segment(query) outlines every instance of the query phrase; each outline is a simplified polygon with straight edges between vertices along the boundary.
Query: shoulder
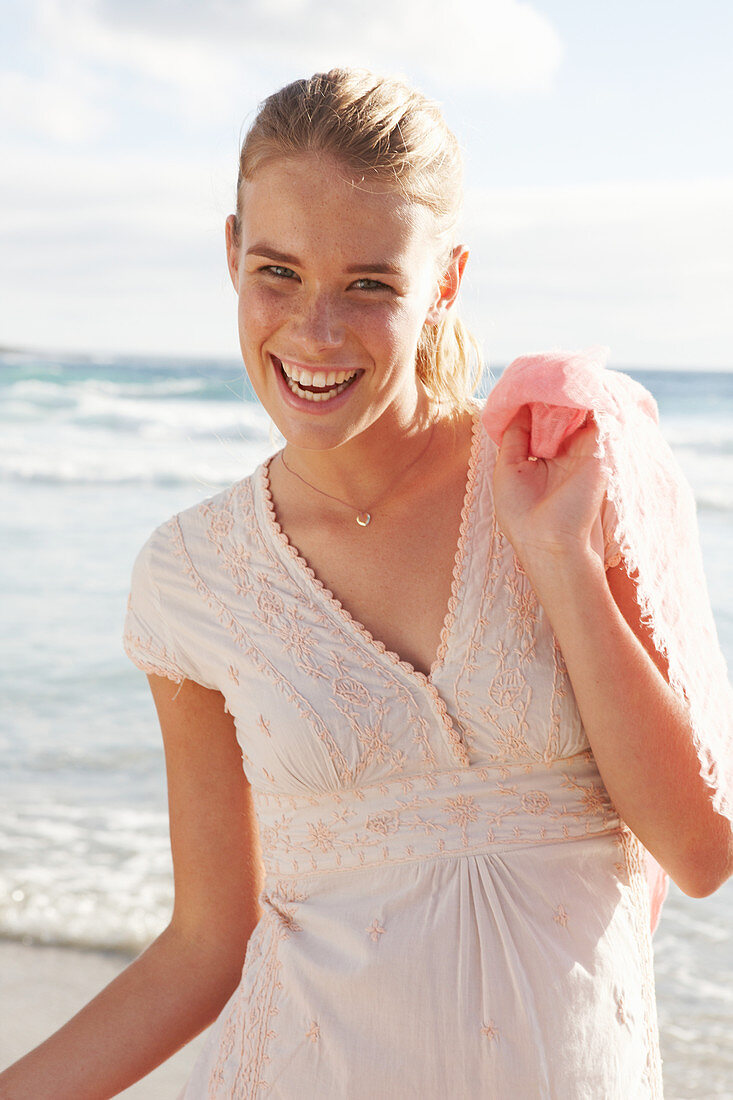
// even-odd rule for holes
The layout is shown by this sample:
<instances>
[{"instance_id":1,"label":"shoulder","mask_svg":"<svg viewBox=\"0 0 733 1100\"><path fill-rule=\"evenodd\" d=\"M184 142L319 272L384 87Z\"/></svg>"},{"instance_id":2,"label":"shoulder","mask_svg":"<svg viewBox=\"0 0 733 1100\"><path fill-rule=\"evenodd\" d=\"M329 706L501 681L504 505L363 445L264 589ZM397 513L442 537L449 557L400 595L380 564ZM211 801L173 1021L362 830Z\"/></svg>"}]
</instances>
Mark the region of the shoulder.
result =
<instances>
[{"instance_id":1,"label":"shoulder","mask_svg":"<svg viewBox=\"0 0 733 1100\"><path fill-rule=\"evenodd\" d=\"M209 604L213 589L221 587L222 538L236 525L236 537L241 544L254 540L248 524L256 522L253 515L253 487L261 470L260 466L252 474L224 490L216 493L175 514L153 530L135 558L128 598L124 633L125 651L139 668L179 681L185 677L209 687L217 686L216 672L212 663L216 648L212 633L214 626Z\"/></svg>"},{"instance_id":2,"label":"shoulder","mask_svg":"<svg viewBox=\"0 0 733 1100\"><path fill-rule=\"evenodd\" d=\"M262 474L262 466L258 466L251 474L224 489L174 514L154 529L138 553L133 570L133 576L147 574L153 582L159 585L169 576L180 571L191 557L197 561L216 553L216 546L221 536L229 532L237 520L244 536L255 524L254 503L257 483Z\"/></svg>"}]
</instances>

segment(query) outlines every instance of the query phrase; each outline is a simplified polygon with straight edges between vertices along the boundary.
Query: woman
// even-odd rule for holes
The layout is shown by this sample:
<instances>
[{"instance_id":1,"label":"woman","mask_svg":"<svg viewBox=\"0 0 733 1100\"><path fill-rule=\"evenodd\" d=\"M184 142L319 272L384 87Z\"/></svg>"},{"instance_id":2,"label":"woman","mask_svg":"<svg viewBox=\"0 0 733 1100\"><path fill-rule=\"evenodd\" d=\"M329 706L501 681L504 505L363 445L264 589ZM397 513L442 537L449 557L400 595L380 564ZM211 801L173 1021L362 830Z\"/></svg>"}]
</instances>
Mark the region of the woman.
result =
<instances>
[{"instance_id":1,"label":"woman","mask_svg":"<svg viewBox=\"0 0 733 1100\"><path fill-rule=\"evenodd\" d=\"M338 70L290 85L265 102L243 144L235 214L226 221L227 259L238 301L241 348L250 381L287 445L251 476L159 527L136 562L126 630L127 652L149 676L166 748L176 901L170 925L148 950L62 1030L0 1077L1 1097L110 1097L149 1071L215 1020L184 1096L241 1097L650 1097L662 1095L642 843L688 894L714 890L731 872L731 831L701 776L687 713L670 688L613 538L593 420L573 433L553 460L531 462L528 408L512 419L497 453L471 403L472 343L453 313L468 252L454 242L460 195L460 154L435 105L396 81Z\"/></svg>"}]
</instances>

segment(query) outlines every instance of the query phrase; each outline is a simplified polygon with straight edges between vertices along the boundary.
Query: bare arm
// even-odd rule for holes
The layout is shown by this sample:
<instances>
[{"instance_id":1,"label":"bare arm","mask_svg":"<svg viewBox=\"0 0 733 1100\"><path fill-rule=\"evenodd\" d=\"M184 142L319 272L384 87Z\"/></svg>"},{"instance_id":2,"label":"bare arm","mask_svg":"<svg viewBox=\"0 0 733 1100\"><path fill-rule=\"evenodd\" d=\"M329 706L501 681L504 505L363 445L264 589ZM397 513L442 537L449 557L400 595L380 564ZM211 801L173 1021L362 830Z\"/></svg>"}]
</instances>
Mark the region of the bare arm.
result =
<instances>
[{"instance_id":1,"label":"bare arm","mask_svg":"<svg viewBox=\"0 0 733 1100\"><path fill-rule=\"evenodd\" d=\"M101 1100L115 1095L154 1069L216 1018L239 979L247 942L259 915L257 899L261 886L261 865L256 821L231 718L225 713L222 695L185 680L180 689L164 678L149 676L164 738L175 885L175 905L170 925L143 954L54 1035L0 1075L0 1100L33 1100L53 1096L55 1100Z\"/></svg>"},{"instance_id":2,"label":"bare arm","mask_svg":"<svg viewBox=\"0 0 733 1100\"><path fill-rule=\"evenodd\" d=\"M662 659L650 653L651 642L640 620L633 582L619 566L605 579L602 564L596 555L595 561L566 559L562 564L555 561L552 576L535 569L538 597L549 616L565 660L583 723L603 781L622 819L688 895L700 897L713 892L731 873L733 862L729 822L712 810L710 791L702 779L686 710L661 673Z\"/></svg>"},{"instance_id":3,"label":"bare arm","mask_svg":"<svg viewBox=\"0 0 733 1100\"><path fill-rule=\"evenodd\" d=\"M712 810L709 787L703 781L686 710L667 683L665 666L640 618L634 582L620 566L604 572L599 515L604 486L598 461L594 458L595 440L592 427L577 433L563 455L547 463L528 461L528 413L524 409L505 435L496 469L497 512L501 523L525 569L559 640L582 720L601 775L620 816L685 892L696 897L712 893L733 872L733 842L730 823Z\"/></svg>"}]
</instances>

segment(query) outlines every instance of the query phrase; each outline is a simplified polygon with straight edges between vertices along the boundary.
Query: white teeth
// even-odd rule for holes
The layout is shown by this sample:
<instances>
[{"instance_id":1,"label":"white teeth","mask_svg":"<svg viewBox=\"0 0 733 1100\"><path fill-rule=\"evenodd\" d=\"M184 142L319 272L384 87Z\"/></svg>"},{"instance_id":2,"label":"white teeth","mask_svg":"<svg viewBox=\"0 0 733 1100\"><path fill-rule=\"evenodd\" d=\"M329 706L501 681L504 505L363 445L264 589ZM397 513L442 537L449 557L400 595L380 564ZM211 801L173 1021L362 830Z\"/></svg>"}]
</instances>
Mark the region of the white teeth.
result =
<instances>
[{"instance_id":1,"label":"white teeth","mask_svg":"<svg viewBox=\"0 0 733 1100\"><path fill-rule=\"evenodd\" d=\"M345 390L348 385L357 377L358 372L340 371L332 371L327 373L323 371L312 372L293 364L277 359L273 356L282 368L286 383L291 392L303 399L317 402L330 400ZM317 393L303 389L299 383L305 386L320 388L322 392Z\"/></svg>"},{"instance_id":2,"label":"white teeth","mask_svg":"<svg viewBox=\"0 0 733 1100\"><path fill-rule=\"evenodd\" d=\"M304 390L294 381L286 375L286 382L292 393L299 397L308 401L316 402L327 401L344 391L357 375L353 374L347 380L339 384L333 388L320 393Z\"/></svg>"},{"instance_id":3,"label":"white teeth","mask_svg":"<svg viewBox=\"0 0 733 1100\"><path fill-rule=\"evenodd\" d=\"M323 388L337 385L352 378L356 372L352 371L331 371L327 373L323 371L310 371L297 365L278 359L284 372L288 378L297 383L306 386Z\"/></svg>"}]
</instances>

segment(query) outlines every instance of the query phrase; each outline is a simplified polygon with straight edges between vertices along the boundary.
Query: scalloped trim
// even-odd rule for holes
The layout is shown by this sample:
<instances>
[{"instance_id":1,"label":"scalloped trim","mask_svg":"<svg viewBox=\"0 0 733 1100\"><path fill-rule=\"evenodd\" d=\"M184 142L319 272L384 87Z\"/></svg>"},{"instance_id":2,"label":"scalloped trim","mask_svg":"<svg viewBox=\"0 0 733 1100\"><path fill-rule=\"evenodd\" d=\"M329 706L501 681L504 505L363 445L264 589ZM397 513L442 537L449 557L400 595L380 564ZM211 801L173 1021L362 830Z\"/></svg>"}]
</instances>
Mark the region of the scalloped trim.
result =
<instances>
[{"instance_id":1,"label":"scalloped trim","mask_svg":"<svg viewBox=\"0 0 733 1100\"><path fill-rule=\"evenodd\" d=\"M418 680L428 692L441 718L450 747L458 761L464 766L469 766L470 760L466 747L451 719L445 703L432 680L444 662L460 599L470 523L474 505L481 435L480 407L476 406L473 411L471 446L458 540L452 571L451 591L436 654L427 676L374 636L367 627L353 616L318 577L312 567L291 542L278 521L270 488L269 467L275 455L271 456L259 467L259 485L265 506L265 514L277 545L296 563L325 601L364 642L409 676Z\"/></svg>"},{"instance_id":2,"label":"scalloped trim","mask_svg":"<svg viewBox=\"0 0 733 1100\"><path fill-rule=\"evenodd\" d=\"M474 510L475 492L480 454L481 428L480 409L477 405L473 411L472 438L467 475L466 487L460 521L459 534L452 575L451 588L447 611L441 632L437 653L429 671L428 679L432 680L444 663L460 600L469 529Z\"/></svg>"}]
</instances>

